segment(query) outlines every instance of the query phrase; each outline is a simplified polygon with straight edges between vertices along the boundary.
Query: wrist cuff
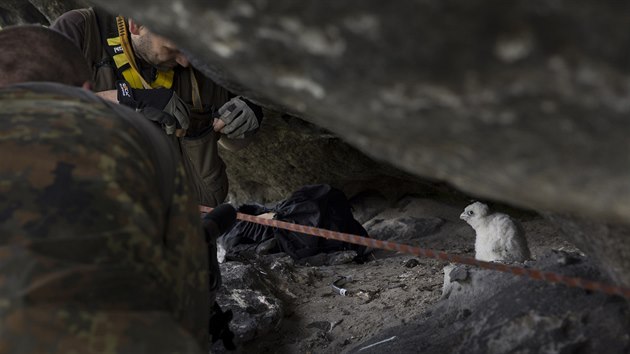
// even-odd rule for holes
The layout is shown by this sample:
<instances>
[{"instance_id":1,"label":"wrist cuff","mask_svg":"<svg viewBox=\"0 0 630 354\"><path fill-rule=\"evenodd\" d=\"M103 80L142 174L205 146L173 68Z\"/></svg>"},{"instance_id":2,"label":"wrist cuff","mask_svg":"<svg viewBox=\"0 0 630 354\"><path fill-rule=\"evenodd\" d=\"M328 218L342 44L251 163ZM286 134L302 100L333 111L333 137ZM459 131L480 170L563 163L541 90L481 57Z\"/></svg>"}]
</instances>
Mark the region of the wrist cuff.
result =
<instances>
[{"instance_id":1,"label":"wrist cuff","mask_svg":"<svg viewBox=\"0 0 630 354\"><path fill-rule=\"evenodd\" d=\"M116 81L117 98L119 103L133 108L137 108L137 103L134 97L132 89L128 82L123 80Z\"/></svg>"}]
</instances>

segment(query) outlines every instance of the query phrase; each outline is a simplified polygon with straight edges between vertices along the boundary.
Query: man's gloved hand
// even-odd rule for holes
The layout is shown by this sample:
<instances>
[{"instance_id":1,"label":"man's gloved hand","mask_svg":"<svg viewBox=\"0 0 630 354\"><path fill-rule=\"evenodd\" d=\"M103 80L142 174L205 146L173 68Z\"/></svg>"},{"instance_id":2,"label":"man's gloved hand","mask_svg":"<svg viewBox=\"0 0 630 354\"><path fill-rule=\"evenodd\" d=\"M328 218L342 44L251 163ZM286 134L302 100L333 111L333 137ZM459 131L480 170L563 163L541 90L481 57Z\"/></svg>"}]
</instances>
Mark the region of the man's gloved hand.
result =
<instances>
[{"instance_id":1,"label":"man's gloved hand","mask_svg":"<svg viewBox=\"0 0 630 354\"><path fill-rule=\"evenodd\" d=\"M209 213L205 214L202 218L202 223L206 232L208 237L216 239L220 235L229 230L236 220L237 213L235 208L231 205L226 203L217 206Z\"/></svg>"},{"instance_id":2,"label":"man's gloved hand","mask_svg":"<svg viewBox=\"0 0 630 354\"><path fill-rule=\"evenodd\" d=\"M242 139L251 133L255 132L259 127L259 122L254 112L240 96L236 96L219 108L218 112L220 116L219 119L226 125L219 130L219 131L231 139Z\"/></svg>"},{"instance_id":3,"label":"man's gloved hand","mask_svg":"<svg viewBox=\"0 0 630 354\"><path fill-rule=\"evenodd\" d=\"M178 136L183 136L189 125L189 118L190 114L189 109L185 102L173 91L168 89L132 89L127 82L122 80L116 82L118 102L135 109L142 114L148 119L160 123L164 127L168 135L172 134L176 131Z\"/></svg>"}]
</instances>

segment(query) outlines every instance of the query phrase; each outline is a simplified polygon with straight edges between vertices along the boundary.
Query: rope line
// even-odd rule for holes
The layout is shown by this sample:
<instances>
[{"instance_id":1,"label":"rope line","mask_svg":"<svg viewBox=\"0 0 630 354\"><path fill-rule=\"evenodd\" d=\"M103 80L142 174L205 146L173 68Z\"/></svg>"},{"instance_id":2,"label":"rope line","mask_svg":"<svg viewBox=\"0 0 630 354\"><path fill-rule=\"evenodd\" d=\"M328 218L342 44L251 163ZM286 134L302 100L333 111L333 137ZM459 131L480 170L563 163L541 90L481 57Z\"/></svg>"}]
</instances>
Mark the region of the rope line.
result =
<instances>
[{"instance_id":1,"label":"rope line","mask_svg":"<svg viewBox=\"0 0 630 354\"><path fill-rule=\"evenodd\" d=\"M261 218L252 215L237 213L237 219L244 221L287 230L328 239L337 240L368 247L393 251L412 255L455 263L475 266L486 269L527 277L531 279L557 284L563 284L567 286L577 288L630 298L630 288L621 287L597 281L588 280L583 278L567 276L556 273L513 265L483 261L468 257L425 248L417 247L399 243L374 239L346 233L339 232L277 220ZM212 208L200 205L200 212L210 212Z\"/></svg>"}]
</instances>

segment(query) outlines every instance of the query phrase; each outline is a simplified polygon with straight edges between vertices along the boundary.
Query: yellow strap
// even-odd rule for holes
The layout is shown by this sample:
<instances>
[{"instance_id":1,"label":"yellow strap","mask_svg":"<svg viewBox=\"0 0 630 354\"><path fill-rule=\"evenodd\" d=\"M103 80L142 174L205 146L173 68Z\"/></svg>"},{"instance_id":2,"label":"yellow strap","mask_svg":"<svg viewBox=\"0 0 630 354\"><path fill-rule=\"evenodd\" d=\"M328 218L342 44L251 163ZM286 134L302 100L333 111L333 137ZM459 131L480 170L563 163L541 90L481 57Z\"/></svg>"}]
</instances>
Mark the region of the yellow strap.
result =
<instances>
[{"instance_id":1,"label":"yellow strap","mask_svg":"<svg viewBox=\"0 0 630 354\"><path fill-rule=\"evenodd\" d=\"M139 75L135 75L133 69L132 71L130 67L122 72L123 77L129 84L132 88L137 89L144 87ZM122 67L128 63L127 57L122 53L113 56L115 64L118 68Z\"/></svg>"},{"instance_id":2,"label":"yellow strap","mask_svg":"<svg viewBox=\"0 0 630 354\"><path fill-rule=\"evenodd\" d=\"M132 88L137 89L144 88L140 75L135 73L137 72L132 69L129 60L123 49L120 53L113 56L113 59L117 68L120 68L129 63L130 68L123 71L122 75ZM152 88L165 88L170 89L173 83L174 75L174 70L170 70L166 71L158 71L156 79L150 84ZM122 44L121 37L107 38L107 44L112 47L115 47L114 52L117 52L116 47L122 48Z\"/></svg>"},{"instance_id":3,"label":"yellow strap","mask_svg":"<svg viewBox=\"0 0 630 354\"><path fill-rule=\"evenodd\" d=\"M117 45L121 45L123 50L122 55L126 58L126 62L120 58L116 60L117 55L113 56L118 68L129 62L130 68L124 71L123 75L133 88L143 88L147 89L164 87L165 88L170 89L173 82L174 72L173 70L163 71L158 70L156 79L150 84L142 77L135 61L131 44L129 43L127 29L125 19L121 16L117 16L116 20L119 37L108 39L108 43L110 46ZM122 65L118 65L119 61Z\"/></svg>"},{"instance_id":4,"label":"yellow strap","mask_svg":"<svg viewBox=\"0 0 630 354\"><path fill-rule=\"evenodd\" d=\"M121 45L121 42L120 37L112 37L107 39L107 42L109 46L114 46Z\"/></svg>"},{"instance_id":5,"label":"yellow strap","mask_svg":"<svg viewBox=\"0 0 630 354\"><path fill-rule=\"evenodd\" d=\"M167 71L158 71L156 79L150 85L154 88L158 88L162 87L165 88L170 89L173 83L174 74L174 70L171 70Z\"/></svg>"},{"instance_id":6,"label":"yellow strap","mask_svg":"<svg viewBox=\"0 0 630 354\"><path fill-rule=\"evenodd\" d=\"M118 32L121 44L123 49L123 53L131 67L131 68L139 78L141 80L142 86L146 89L152 88L140 74L137 65L135 61L134 55L132 55L133 51L131 45L128 40L127 27L126 29L125 19L121 16L117 16L116 19Z\"/></svg>"}]
</instances>

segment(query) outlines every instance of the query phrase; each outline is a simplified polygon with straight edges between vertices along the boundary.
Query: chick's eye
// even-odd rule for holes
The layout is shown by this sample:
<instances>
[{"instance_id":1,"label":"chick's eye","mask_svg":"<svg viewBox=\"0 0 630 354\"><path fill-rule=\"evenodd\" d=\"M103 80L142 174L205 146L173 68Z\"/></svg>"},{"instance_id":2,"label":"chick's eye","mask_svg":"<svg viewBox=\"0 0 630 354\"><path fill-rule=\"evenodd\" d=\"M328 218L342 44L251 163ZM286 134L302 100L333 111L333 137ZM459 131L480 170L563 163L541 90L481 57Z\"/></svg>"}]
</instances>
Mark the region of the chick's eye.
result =
<instances>
[{"instance_id":1,"label":"chick's eye","mask_svg":"<svg viewBox=\"0 0 630 354\"><path fill-rule=\"evenodd\" d=\"M468 211L468 215L472 215L475 213L472 211Z\"/></svg>"}]
</instances>

